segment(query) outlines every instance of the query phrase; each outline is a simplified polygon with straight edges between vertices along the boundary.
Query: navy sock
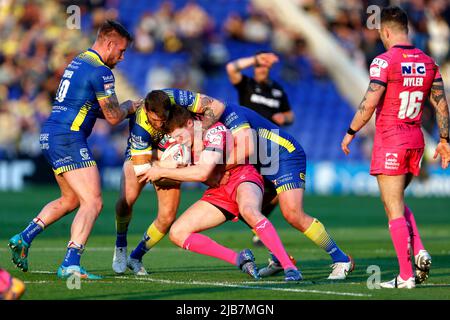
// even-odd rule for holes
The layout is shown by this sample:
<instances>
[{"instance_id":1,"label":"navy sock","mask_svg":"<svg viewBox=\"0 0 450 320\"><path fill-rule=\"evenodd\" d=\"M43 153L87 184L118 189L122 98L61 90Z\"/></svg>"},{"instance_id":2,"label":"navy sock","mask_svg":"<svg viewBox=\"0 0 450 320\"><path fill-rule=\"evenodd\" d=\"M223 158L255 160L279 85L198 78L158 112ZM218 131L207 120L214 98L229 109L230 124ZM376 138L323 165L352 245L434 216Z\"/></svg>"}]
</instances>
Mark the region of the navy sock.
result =
<instances>
[{"instance_id":1,"label":"navy sock","mask_svg":"<svg viewBox=\"0 0 450 320\"><path fill-rule=\"evenodd\" d=\"M80 265L80 259L81 257L80 248L77 248L69 247L68 246L66 255L62 264L65 267L67 267L71 265Z\"/></svg>"},{"instance_id":2,"label":"navy sock","mask_svg":"<svg viewBox=\"0 0 450 320\"><path fill-rule=\"evenodd\" d=\"M31 244L31 243L36 236L43 231L43 229L40 225L33 221L31 221L29 225L22 231L21 235L23 239L27 244Z\"/></svg>"},{"instance_id":3,"label":"navy sock","mask_svg":"<svg viewBox=\"0 0 450 320\"><path fill-rule=\"evenodd\" d=\"M143 256L150 250L145 247L145 242L143 239L132 252L130 255L131 258L141 261Z\"/></svg>"},{"instance_id":4,"label":"navy sock","mask_svg":"<svg viewBox=\"0 0 450 320\"><path fill-rule=\"evenodd\" d=\"M127 234L126 232L124 233L117 233L116 240L116 247L127 247Z\"/></svg>"}]
</instances>

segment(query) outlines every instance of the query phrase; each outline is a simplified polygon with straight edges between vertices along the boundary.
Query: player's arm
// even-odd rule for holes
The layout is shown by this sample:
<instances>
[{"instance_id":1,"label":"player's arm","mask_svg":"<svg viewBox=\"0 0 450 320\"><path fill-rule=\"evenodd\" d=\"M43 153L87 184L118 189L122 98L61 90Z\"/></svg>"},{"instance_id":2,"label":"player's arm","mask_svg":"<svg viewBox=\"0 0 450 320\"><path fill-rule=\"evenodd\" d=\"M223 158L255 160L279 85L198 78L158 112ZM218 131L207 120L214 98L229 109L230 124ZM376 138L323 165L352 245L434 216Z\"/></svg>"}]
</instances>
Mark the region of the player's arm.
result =
<instances>
[{"instance_id":1,"label":"player's arm","mask_svg":"<svg viewBox=\"0 0 450 320\"><path fill-rule=\"evenodd\" d=\"M233 147L230 153L227 158L226 170L230 170L238 165L247 163L247 159L251 159L255 153L256 139L254 135L254 131L248 126L244 126L243 128L236 130L232 132L234 143Z\"/></svg>"},{"instance_id":2,"label":"player's arm","mask_svg":"<svg viewBox=\"0 0 450 320\"><path fill-rule=\"evenodd\" d=\"M225 109L225 105L222 101L200 93L196 93L191 91L185 90L176 89L172 88L173 89L163 89L169 97L172 105L177 105L185 108L194 113L199 114L203 114L204 118L202 124L203 130L207 130L214 124L218 122Z\"/></svg>"},{"instance_id":3,"label":"player's arm","mask_svg":"<svg viewBox=\"0 0 450 320\"><path fill-rule=\"evenodd\" d=\"M90 76L90 82L95 92L95 94L105 120L110 124L115 125L119 123L129 115L135 113L136 109L143 102L140 100L135 102L128 100L120 104L115 93L115 83L114 76L109 68L104 66L95 69Z\"/></svg>"},{"instance_id":4,"label":"player's arm","mask_svg":"<svg viewBox=\"0 0 450 320\"><path fill-rule=\"evenodd\" d=\"M446 99L443 81L439 80L434 82L431 88L430 95L430 101L435 110L438 128L439 128L440 140L436 148L436 151L434 155L435 160L439 154L441 157L441 165L443 169L447 168L450 161L449 129L449 113L448 104Z\"/></svg>"},{"instance_id":5,"label":"player's arm","mask_svg":"<svg viewBox=\"0 0 450 320\"><path fill-rule=\"evenodd\" d=\"M100 106L105 120L112 125L117 125L130 115L133 114L142 102L143 101L134 101L128 100L119 105L119 103L116 95L114 94L109 96L102 99L98 100Z\"/></svg>"},{"instance_id":6,"label":"player's arm","mask_svg":"<svg viewBox=\"0 0 450 320\"><path fill-rule=\"evenodd\" d=\"M197 109L196 113L203 114L202 128L205 130L209 129L212 125L218 122L225 109L225 104L221 101L217 99L210 97L206 95L200 94L199 99L199 106Z\"/></svg>"},{"instance_id":7,"label":"player's arm","mask_svg":"<svg viewBox=\"0 0 450 320\"><path fill-rule=\"evenodd\" d=\"M241 82L243 76L242 75L241 70L245 69L252 66L265 66L270 68L272 64L278 61L278 57L272 53L262 53L254 56L241 58L234 60L230 62L226 65L226 69L230 82L235 85Z\"/></svg>"},{"instance_id":8,"label":"player's arm","mask_svg":"<svg viewBox=\"0 0 450 320\"><path fill-rule=\"evenodd\" d=\"M342 141L341 146L343 151L347 156L350 152L348 146L354 138L355 133L365 126L372 116L385 91L385 86L381 84L375 82L371 82L362 101L359 106L357 111L354 116L346 135Z\"/></svg>"},{"instance_id":9,"label":"player's arm","mask_svg":"<svg viewBox=\"0 0 450 320\"><path fill-rule=\"evenodd\" d=\"M140 178L139 182L157 181L161 179L168 179L187 182L205 182L209 178L217 164L221 163L223 157L222 152L205 150L200 154L200 158L198 163L194 165L181 168L163 168L154 166L147 170Z\"/></svg>"}]
</instances>

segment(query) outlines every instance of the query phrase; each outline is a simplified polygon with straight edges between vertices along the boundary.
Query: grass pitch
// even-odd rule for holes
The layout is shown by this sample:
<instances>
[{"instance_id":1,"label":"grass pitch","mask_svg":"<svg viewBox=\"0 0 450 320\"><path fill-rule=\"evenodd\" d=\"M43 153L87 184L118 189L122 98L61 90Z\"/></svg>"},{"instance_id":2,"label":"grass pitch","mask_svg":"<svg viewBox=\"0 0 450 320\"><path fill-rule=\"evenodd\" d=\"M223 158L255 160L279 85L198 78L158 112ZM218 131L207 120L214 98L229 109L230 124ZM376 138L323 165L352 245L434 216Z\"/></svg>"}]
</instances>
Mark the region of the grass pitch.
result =
<instances>
[{"instance_id":1,"label":"grass pitch","mask_svg":"<svg viewBox=\"0 0 450 320\"><path fill-rule=\"evenodd\" d=\"M95 226L82 259L82 264L87 270L104 276L104 280L94 281L82 281L79 287L56 278L56 271L64 256L73 215L69 215L48 228L32 244L29 259L30 271L24 274L12 265L7 244L8 237L22 230L46 203L58 196L58 189L38 187L18 193L0 192L0 265L25 281L27 289L22 299L39 300L115 299L132 300L152 299L177 300L263 300L370 299L374 300L397 299L411 300L418 299L450 299L450 198L411 198L406 200L414 212L424 244L433 257L433 267L428 281L414 290L403 290L369 289L367 268L374 265L380 268L382 281L392 279L397 272L397 262L387 227L387 221L379 198L363 197L329 197L307 196L305 200L305 211L321 220L341 248L355 258L356 268L346 281L336 282L327 281L331 262L327 254L315 246L305 237L286 223L277 208L271 217L289 253L295 257L304 277L304 281L297 283L285 283L282 275L256 281L234 267L216 259L185 251L174 246L166 237L144 257L144 263L150 274L145 277L136 277L129 272L122 276L116 276L111 268L114 243L114 206L118 191L104 191L104 208ZM251 242L252 233L242 222L228 223L205 233L215 240L237 251L247 247L253 250L259 267L265 266L268 252L262 248L253 248ZM128 241L130 251L138 242L155 215L157 205L154 193L146 189L136 204ZM201 191L184 191L179 214L201 196Z\"/></svg>"}]
</instances>

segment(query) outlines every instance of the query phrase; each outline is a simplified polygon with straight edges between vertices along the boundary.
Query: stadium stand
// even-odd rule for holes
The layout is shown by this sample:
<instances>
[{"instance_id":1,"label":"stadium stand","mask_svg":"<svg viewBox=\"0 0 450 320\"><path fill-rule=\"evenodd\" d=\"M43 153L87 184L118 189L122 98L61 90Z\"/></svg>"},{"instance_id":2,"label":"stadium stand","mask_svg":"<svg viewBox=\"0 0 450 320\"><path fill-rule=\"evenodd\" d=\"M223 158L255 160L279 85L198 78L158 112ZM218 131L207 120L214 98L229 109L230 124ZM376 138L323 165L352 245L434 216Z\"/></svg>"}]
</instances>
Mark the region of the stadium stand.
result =
<instances>
[{"instance_id":1,"label":"stadium stand","mask_svg":"<svg viewBox=\"0 0 450 320\"><path fill-rule=\"evenodd\" d=\"M340 149L340 140L353 114L353 108L341 95L323 67L310 54L304 39L290 33L271 19L266 13L255 11L250 0L184 1L180 0L88 1L5 1L0 10L0 96L0 159L10 159L21 155L39 156L38 137L41 123L51 111L51 100L57 87L60 73L71 58L89 45L99 23L108 17L118 19L135 35L136 41L117 70L134 88L138 95L144 96L148 90L166 87L179 87L201 92L226 100L237 101L236 92L228 81L224 66L229 60L252 54L259 50L272 50L281 56L281 62L274 66L272 74L286 89L297 120L287 130L302 143L310 161L343 160L345 156ZM365 67L383 48L374 30L365 29L365 8L371 4L387 5L389 1L334 1L305 0L296 2L313 15L317 16L351 56L355 63ZM449 20L450 4L446 1L429 1L395 1L403 6L412 18L412 32L415 45L429 53L442 65L449 65ZM100 167L120 165L127 135L127 124L111 129L99 121L90 140ZM81 30L67 31L65 24L68 15L64 8L71 4L79 5L81 9ZM357 140L349 159L356 161L367 160L369 155L363 141ZM425 126L433 136L437 135L433 118L429 118ZM36 30L45 30L42 34Z\"/></svg>"}]
</instances>

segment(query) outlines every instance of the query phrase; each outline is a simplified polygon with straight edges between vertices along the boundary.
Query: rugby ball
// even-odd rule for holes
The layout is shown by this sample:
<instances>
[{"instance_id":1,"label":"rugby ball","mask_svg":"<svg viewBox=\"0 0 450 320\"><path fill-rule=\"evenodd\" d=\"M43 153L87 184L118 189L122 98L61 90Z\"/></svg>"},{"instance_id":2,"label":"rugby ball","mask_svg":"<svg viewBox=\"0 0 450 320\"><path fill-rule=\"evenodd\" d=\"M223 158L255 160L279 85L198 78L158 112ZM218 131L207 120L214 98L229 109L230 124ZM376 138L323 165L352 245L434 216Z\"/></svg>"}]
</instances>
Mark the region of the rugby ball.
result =
<instances>
[{"instance_id":1,"label":"rugby ball","mask_svg":"<svg viewBox=\"0 0 450 320\"><path fill-rule=\"evenodd\" d=\"M182 144L174 143L176 144L172 144L162 153L160 161L164 162L166 161L170 162L174 162L179 166L186 166L191 163L191 150L186 145Z\"/></svg>"}]
</instances>

